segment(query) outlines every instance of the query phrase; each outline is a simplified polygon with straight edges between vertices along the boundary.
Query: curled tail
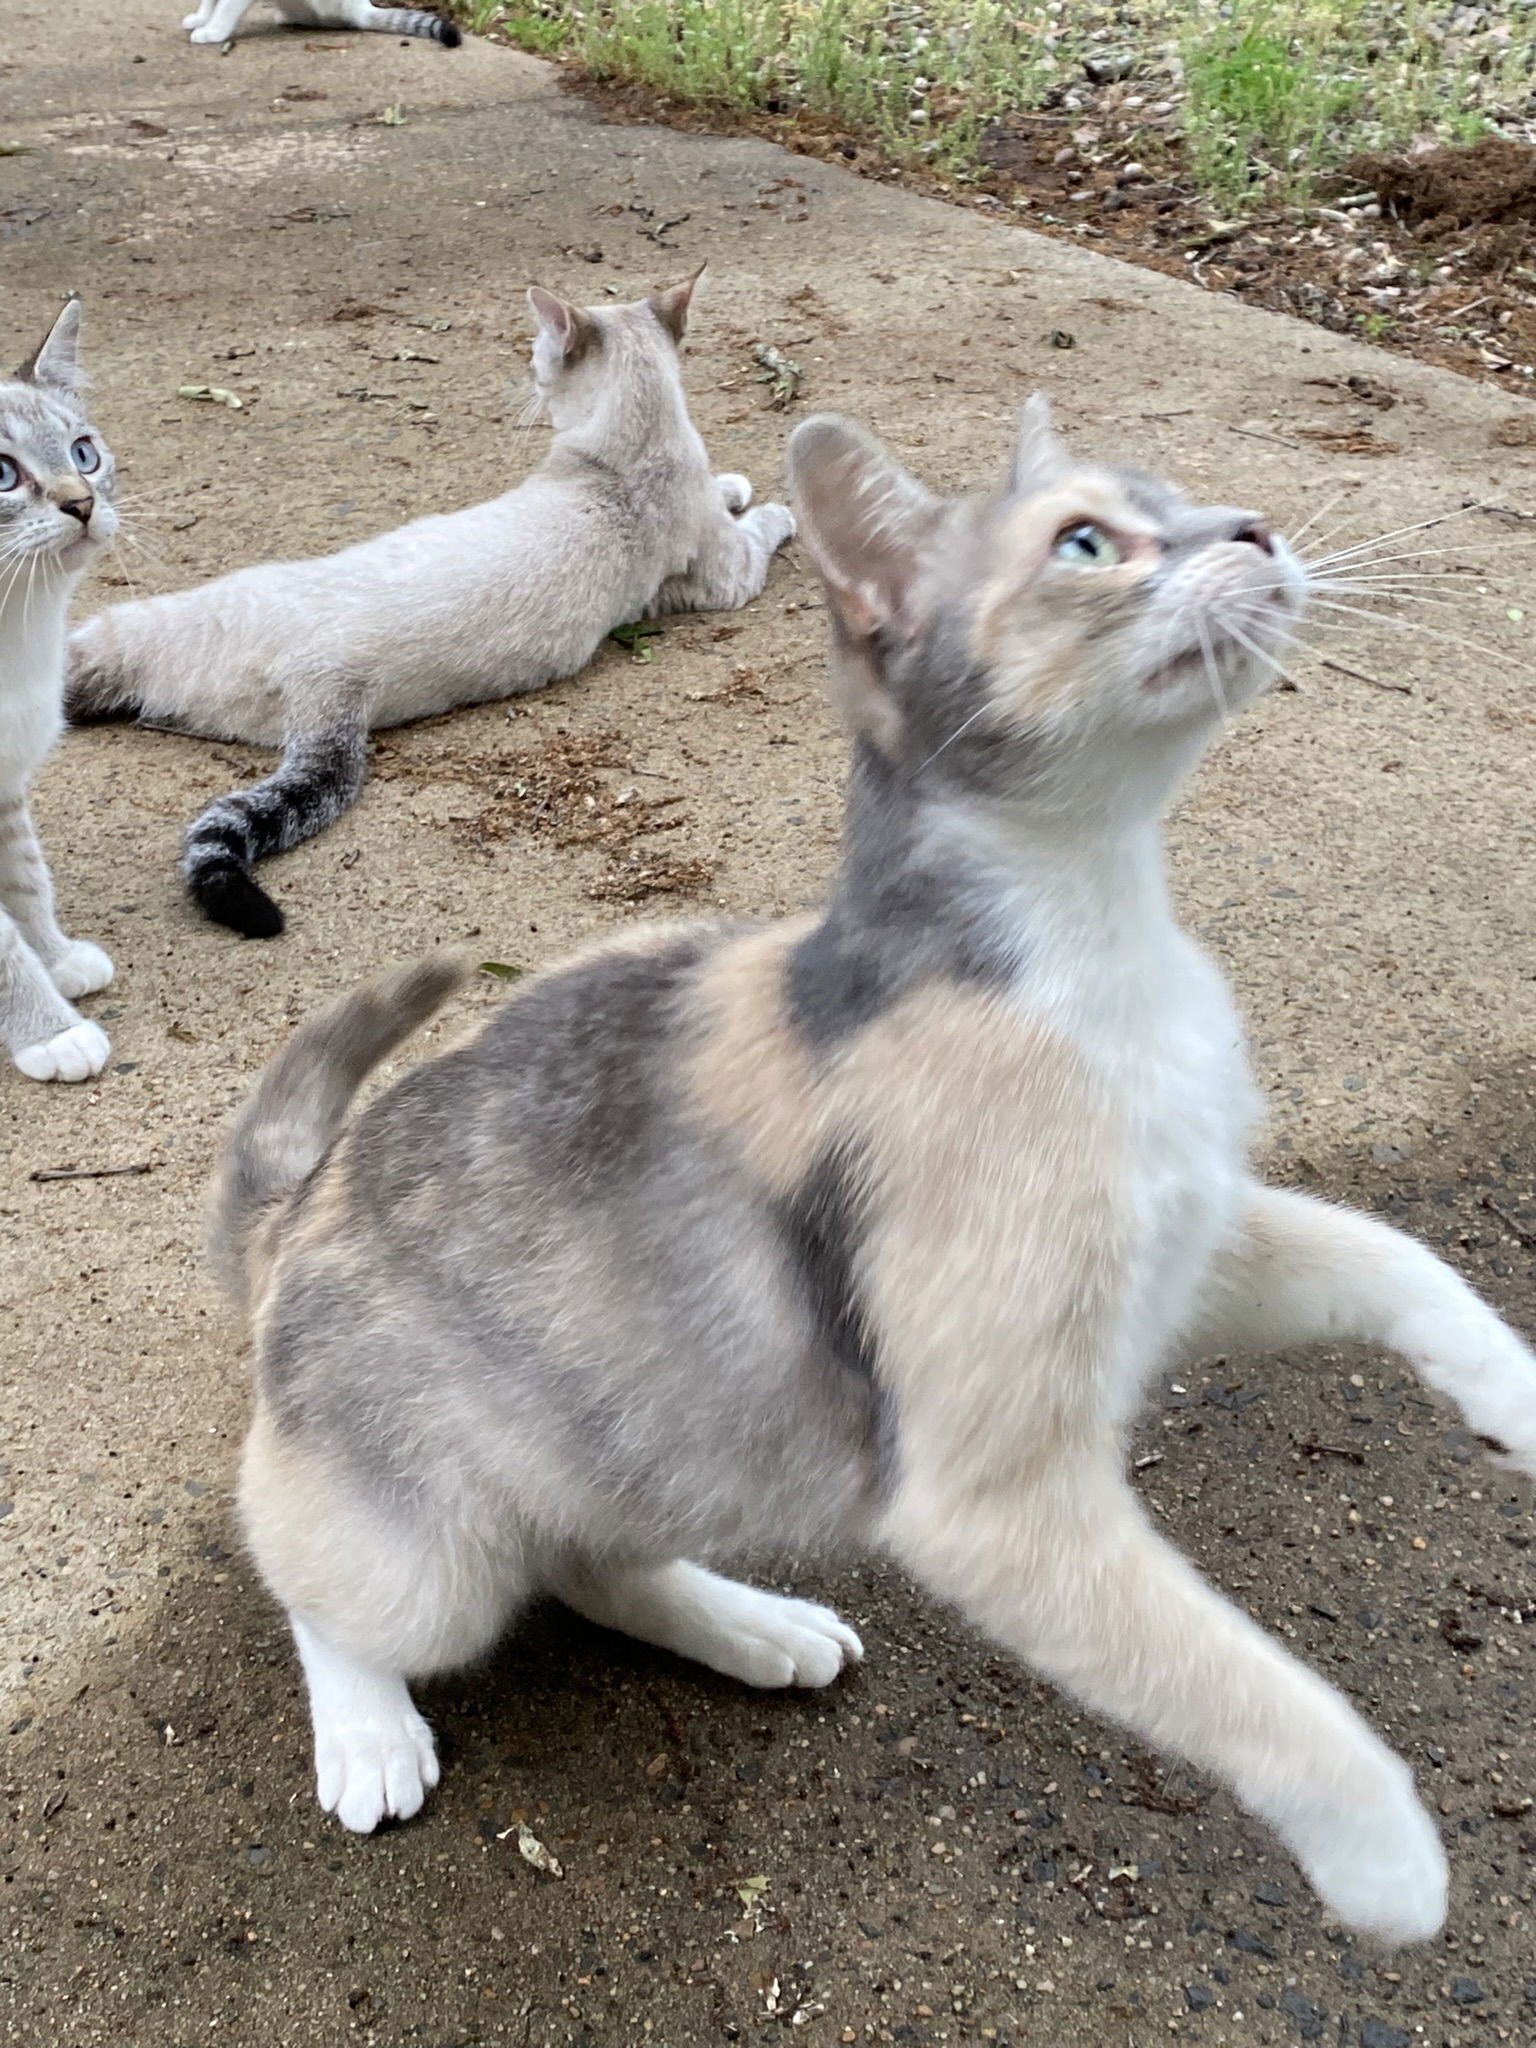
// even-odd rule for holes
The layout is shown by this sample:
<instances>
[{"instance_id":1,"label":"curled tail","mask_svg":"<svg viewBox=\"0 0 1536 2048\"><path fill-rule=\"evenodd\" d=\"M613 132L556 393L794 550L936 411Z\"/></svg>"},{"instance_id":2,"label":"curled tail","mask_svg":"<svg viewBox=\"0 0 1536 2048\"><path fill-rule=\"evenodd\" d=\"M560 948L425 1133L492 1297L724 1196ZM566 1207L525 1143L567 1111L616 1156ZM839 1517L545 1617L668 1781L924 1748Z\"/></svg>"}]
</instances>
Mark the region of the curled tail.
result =
<instances>
[{"instance_id":1,"label":"curled tail","mask_svg":"<svg viewBox=\"0 0 1536 2048\"><path fill-rule=\"evenodd\" d=\"M322 730L289 739L279 769L259 783L219 798L192 823L184 843L182 868L191 896L209 918L249 938L268 938L283 931L283 914L250 873L253 862L294 846L327 827L356 800L366 776L367 724L361 708L354 705Z\"/></svg>"},{"instance_id":2,"label":"curled tail","mask_svg":"<svg viewBox=\"0 0 1536 2048\"><path fill-rule=\"evenodd\" d=\"M459 28L441 16L421 9L382 7L376 5L371 8L369 17L359 25L371 30L434 39L447 48L457 48L463 40Z\"/></svg>"},{"instance_id":3,"label":"curled tail","mask_svg":"<svg viewBox=\"0 0 1536 2048\"><path fill-rule=\"evenodd\" d=\"M209 1249L222 1282L238 1300L249 1296L246 1253L261 1217L305 1180L331 1147L356 1092L373 1068L433 1015L469 972L468 959L446 950L385 975L302 1025L267 1067L238 1116L224 1150L212 1191L208 1230Z\"/></svg>"}]
</instances>

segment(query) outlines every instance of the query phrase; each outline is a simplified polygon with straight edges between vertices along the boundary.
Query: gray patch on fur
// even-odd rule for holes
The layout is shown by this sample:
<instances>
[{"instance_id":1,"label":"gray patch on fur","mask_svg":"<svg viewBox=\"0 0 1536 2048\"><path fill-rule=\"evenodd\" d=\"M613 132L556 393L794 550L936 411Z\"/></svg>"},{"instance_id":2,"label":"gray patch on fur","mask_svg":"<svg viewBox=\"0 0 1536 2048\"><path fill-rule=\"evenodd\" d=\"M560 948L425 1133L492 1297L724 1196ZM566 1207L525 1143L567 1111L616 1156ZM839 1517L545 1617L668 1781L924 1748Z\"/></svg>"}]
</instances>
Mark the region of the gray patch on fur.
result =
<instances>
[{"instance_id":1,"label":"gray patch on fur","mask_svg":"<svg viewBox=\"0 0 1536 2048\"><path fill-rule=\"evenodd\" d=\"M789 954L787 995L790 1020L811 1046L821 1052L871 1022L917 985L939 978L982 988L1005 985L1022 959L1017 933L1002 937L996 931L980 877L968 874L952 852L925 845L929 789L924 780L890 764L865 740L856 745L848 795L844 868L823 921Z\"/></svg>"}]
</instances>

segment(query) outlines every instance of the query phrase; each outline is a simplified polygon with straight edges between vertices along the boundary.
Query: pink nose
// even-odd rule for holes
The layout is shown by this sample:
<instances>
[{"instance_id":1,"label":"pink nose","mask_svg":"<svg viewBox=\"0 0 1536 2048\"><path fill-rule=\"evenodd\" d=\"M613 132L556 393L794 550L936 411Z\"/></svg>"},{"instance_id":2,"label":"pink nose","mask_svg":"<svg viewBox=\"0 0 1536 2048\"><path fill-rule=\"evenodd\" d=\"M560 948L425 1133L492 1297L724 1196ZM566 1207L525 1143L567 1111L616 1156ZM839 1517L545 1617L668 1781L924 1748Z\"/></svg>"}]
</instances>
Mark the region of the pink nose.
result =
<instances>
[{"instance_id":1,"label":"pink nose","mask_svg":"<svg viewBox=\"0 0 1536 2048\"><path fill-rule=\"evenodd\" d=\"M1275 548L1275 539L1273 530L1267 522L1259 519L1251 519L1243 522L1233 537L1235 541L1250 543L1258 547L1267 554L1273 555Z\"/></svg>"}]
</instances>

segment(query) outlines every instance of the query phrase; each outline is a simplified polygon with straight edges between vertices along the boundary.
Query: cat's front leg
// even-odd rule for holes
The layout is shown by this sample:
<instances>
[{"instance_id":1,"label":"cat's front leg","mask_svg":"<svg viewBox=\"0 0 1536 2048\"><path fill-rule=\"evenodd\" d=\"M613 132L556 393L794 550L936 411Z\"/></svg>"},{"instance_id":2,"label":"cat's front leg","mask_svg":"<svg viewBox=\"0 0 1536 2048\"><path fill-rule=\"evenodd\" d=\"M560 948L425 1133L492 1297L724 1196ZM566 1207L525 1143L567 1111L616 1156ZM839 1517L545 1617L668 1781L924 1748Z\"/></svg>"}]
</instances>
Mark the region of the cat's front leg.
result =
<instances>
[{"instance_id":1,"label":"cat's front leg","mask_svg":"<svg viewBox=\"0 0 1536 2048\"><path fill-rule=\"evenodd\" d=\"M773 555L796 531L792 512L782 504L766 503L752 506L733 517L728 512L709 524L693 562L686 571L665 581L644 615L652 618L676 612L739 608L761 593ZM724 499L724 479L717 479Z\"/></svg>"},{"instance_id":2,"label":"cat's front leg","mask_svg":"<svg viewBox=\"0 0 1536 2048\"><path fill-rule=\"evenodd\" d=\"M60 993L41 962L11 918L0 909L0 1037L18 1070L37 1081L83 1082L100 1073L109 1055L110 1042L100 1026L78 1015Z\"/></svg>"},{"instance_id":3,"label":"cat's front leg","mask_svg":"<svg viewBox=\"0 0 1536 2048\"><path fill-rule=\"evenodd\" d=\"M213 0L207 12L190 27L190 40L197 44L222 44L233 37L252 0Z\"/></svg>"},{"instance_id":4,"label":"cat's front leg","mask_svg":"<svg viewBox=\"0 0 1536 2048\"><path fill-rule=\"evenodd\" d=\"M1217 1775L1286 1842L1324 1902L1347 1926L1395 1941L1427 1939L1443 1924L1447 1866L1437 1831L1415 1796L1411 1775L1336 1691L1299 1663L1205 1582L1150 1526L1120 1472L1118 1444L1107 1441L1091 1449L1053 1442L1009 1485L931 1458L925 1429L902 1430L899 1487L886 1517L886 1543L902 1564L1035 1669L1091 1708Z\"/></svg>"},{"instance_id":5,"label":"cat's front leg","mask_svg":"<svg viewBox=\"0 0 1536 2048\"><path fill-rule=\"evenodd\" d=\"M1428 1385L1453 1400L1490 1450L1536 1478L1536 1354L1454 1271L1419 1242L1376 1220L1294 1192L1252 1187L1240 1236L1214 1264L1188 1350L1197 1357L1227 1350L1267 1350L1312 1343L1363 1342L1394 1350L1409 1361Z\"/></svg>"},{"instance_id":6,"label":"cat's front leg","mask_svg":"<svg viewBox=\"0 0 1536 2048\"><path fill-rule=\"evenodd\" d=\"M212 13L216 0L201 0L195 11L182 18L181 25L184 30L190 31L203 25Z\"/></svg>"},{"instance_id":7,"label":"cat's front leg","mask_svg":"<svg viewBox=\"0 0 1536 2048\"><path fill-rule=\"evenodd\" d=\"M57 925L51 877L25 801L14 798L0 803L0 904L12 917L23 939L42 963L59 994L69 1000L105 988L113 980L114 966L106 951L86 940L70 940Z\"/></svg>"}]
</instances>

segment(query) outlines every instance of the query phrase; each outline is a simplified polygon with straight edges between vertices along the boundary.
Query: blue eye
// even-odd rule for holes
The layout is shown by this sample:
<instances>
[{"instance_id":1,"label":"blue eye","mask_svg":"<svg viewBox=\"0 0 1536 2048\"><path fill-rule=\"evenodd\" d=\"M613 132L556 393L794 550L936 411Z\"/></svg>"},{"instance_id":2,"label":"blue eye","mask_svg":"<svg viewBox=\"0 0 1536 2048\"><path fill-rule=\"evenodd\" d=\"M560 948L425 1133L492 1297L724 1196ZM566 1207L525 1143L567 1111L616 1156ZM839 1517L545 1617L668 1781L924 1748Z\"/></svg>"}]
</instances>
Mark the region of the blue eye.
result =
<instances>
[{"instance_id":1,"label":"blue eye","mask_svg":"<svg viewBox=\"0 0 1536 2048\"><path fill-rule=\"evenodd\" d=\"M1105 568L1119 564L1121 558L1120 549L1104 529L1090 522L1078 522L1064 528L1057 536L1053 546L1053 554L1058 558L1083 568Z\"/></svg>"},{"instance_id":2,"label":"blue eye","mask_svg":"<svg viewBox=\"0 0 1536 2048\"><path fill-rule=\"evenodd\" d=\"M9 457L0 455L0 491L9 491L15 489L20 481L20 471L18 465Z\"/></svg>"},{"instance_id":3,"label":"blue eye","mask_svg":"<svg viewBox=\"0 0 1536 2048\"><path fill-rule=\"evenodd\" d=\"M88 436L81 436L71 446L71 458L78 471L84 475L92 475L101 468L101 453L96 443Z\"/></svg>"}]
</instances>

